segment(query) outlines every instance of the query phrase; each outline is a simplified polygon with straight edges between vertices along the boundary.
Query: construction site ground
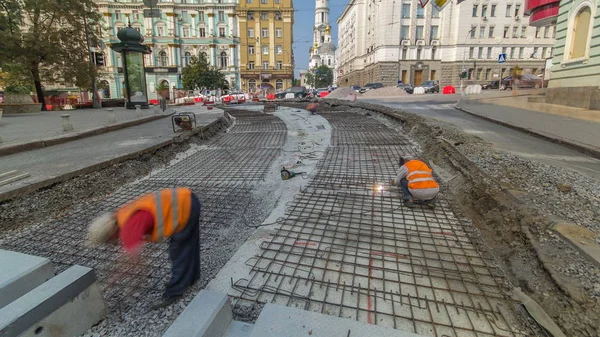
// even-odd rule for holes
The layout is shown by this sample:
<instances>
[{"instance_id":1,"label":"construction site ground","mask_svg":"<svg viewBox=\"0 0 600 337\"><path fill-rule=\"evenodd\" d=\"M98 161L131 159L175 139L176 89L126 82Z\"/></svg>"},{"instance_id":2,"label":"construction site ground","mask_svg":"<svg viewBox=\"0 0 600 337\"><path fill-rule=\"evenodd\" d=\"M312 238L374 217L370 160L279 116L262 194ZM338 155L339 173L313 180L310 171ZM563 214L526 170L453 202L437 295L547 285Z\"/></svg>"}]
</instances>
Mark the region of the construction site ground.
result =
<instances>
[{"instance_id":1,"label":"construction site ground","mask_svg":"<svg viewBox=\"0 0 600 337\"><path fill-rule=\"evenodd\" d=\"M57 272L75 264L95 268L108 308L108 318L90 330L88 336L160 336L201 288L229 293L237 320L254 321L264 303L275 303L428 336L552 336L532 319L541 309L520 304L523 297L513 296L515 286L536 301L568 336L599 336L600 268L553 229L558 224L568 223L585 230L584 244L597 245L599 181L557 167L540 182L541 164L519 156L506 157L476 136L466 134L446 124L377 105L330 100L322 103L316 116L302 109L306 103L283 107L272 114L264 114L258 104L226 110L232 119L221 117L218 121L229 129L212 137L192 137L186 142L169 145L141 158L133 158L0 203L0 248L50 258ZM139 263L125 256L116 243L92 248L85 243L87 224L100 213L111 210L143 193L174 186L189 186L202 200L201 233L201 279L180 301L162 310L148 311L149 304L161 293L171 273L166 244L144 246ZM397 160L403 153L417 156L431 164L443 188L435 210L419 207L410 210L402 204L400 192L388 183L398 170ZM584 215L571 208L564 214L539 202L555 196L586 205ZM290 180L280 180L282 166L299 174ZM527 175L514 169L529 168Z\"/></svg>"}]
</instances>

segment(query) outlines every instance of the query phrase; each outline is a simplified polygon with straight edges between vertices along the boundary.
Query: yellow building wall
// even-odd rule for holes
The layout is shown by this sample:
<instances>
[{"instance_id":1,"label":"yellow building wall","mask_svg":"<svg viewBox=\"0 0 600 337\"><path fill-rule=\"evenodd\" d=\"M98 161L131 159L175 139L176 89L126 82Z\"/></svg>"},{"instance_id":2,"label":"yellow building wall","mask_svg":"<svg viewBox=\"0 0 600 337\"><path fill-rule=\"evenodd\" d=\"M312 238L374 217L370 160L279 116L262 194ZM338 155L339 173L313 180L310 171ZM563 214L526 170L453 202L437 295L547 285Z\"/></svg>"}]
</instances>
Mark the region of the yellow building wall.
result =
<instances>
[{"instance_id":1,"label":"yellow building wall","mask_svg":"<svg viewBox=\"0 0 600 337\"><path fill-rule=\"evenodd\" d=\"M251 84L255 83L256 89L262 83L273 85L273 90L285 90L293 85L294 62L292 46L293 42L293 31L294 13L292 0L280 0L278 4L275 0L267 0L265 5L259 0L254 0L251 4L241 0L236 10L239 19L240 39L240 62L242 89L247 92L253 91ZM282 30L282 36L277 38L276 33L278 28ZM262 30L267 28L268 36L263 38ZM254 54L249 54L249 46L254 46ZM249 36L249 29L254 29L254 37ZM250 62L254 62L255 69L249 69ZM263 69L263 62L268 62L268 69ZM281 46L282 52L277 54L277 46ZM281 62L282 69L277 69L277 62ZM263 47L267 48L268 53L263 55ZM266 20L261 13L266 13ZM279 12L281 19L276 19Z\"/></svg>"}]
</instances>

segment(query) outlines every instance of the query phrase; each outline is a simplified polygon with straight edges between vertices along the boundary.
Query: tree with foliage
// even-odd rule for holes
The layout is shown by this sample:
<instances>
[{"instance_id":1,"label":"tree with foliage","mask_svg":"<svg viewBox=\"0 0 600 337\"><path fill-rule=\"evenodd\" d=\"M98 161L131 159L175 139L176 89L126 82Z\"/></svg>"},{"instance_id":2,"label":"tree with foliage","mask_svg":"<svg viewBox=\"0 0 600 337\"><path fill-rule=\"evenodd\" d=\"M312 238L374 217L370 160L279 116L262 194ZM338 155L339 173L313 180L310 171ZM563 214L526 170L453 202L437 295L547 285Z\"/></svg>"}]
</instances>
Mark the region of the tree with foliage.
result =
<instances>
[{"instance_id":1,"label":"tree with foliage","mask_svg":"<svg viewBox=\"0 0 600 337\"><path fill-rule=\"evenodd\" d=\"M220 70L210 66L207 60L201 56L200 58L193 56L190 62L182 71L182 82L185 90L223 89L228 87L224 75Z\"/></svg>"},{"instance_id":2,"label":"tree with foliage","mask_svg":"<svg viewBox=\"0 0 600 337\"><path fill-rule=\"evenodd\" d=\"M39 103L42 103L42 109L46 110L42 81L63 82L73 83L80 87L88 90L97 74L96 66L90 64L88 42L93 46L98 43L97 28L101 19L93 0L0 0L0 66L5 71L21 71L20 75L27 74L30 82L35 88ZM10 65L7 70L5 65Z\"/></svg>"},{"instance_id":3,"label":"tree with foliage","mask_svg":"<svg viewBox=\"0 0 600 337\"><path fill-rule=\"evenodd\" d=\"M333 84L333 73L332 69L325 65L320 65L319 67L311 69L306 75L306 80L307 84L316 88L322 88L327 87Z\"/></svg>"}]
</instances>

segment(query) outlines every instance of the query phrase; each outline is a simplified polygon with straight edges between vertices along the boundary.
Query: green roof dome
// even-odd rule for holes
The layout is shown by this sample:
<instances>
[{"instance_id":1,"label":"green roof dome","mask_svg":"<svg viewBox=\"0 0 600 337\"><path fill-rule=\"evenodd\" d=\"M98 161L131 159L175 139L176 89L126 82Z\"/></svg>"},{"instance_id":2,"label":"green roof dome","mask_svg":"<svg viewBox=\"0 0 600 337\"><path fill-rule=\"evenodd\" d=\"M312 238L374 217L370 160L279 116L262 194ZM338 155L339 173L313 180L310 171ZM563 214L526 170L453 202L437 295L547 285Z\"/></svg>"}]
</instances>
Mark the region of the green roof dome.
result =
<instances>
[{"instance_id":1,"label":"green roof dome","mask_svg":"<svg viewBox=\"0 0 600 337\"><path fill-rule=\"evenodd\" d=\"M130 44L139 44L143 43L144 39L144 37L135 29L130 26L120 30L117 35L118 39L123 43Z\"/></svg>"}]
</instances>

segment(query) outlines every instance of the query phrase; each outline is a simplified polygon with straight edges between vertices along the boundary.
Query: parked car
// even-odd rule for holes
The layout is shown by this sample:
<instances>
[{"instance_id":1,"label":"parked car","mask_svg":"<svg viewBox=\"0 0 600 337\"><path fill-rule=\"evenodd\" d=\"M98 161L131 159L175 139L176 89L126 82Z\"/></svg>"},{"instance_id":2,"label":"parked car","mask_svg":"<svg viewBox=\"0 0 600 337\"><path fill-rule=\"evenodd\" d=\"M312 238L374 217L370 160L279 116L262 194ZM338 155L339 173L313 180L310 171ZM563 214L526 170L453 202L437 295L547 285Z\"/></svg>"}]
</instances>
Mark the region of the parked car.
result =
<instances>
[{"instance_id":1,"label":"parked car","mask_svg":"<svg viewBox=\"0 0 600 337\"><path fill-rule=\"evenodd\" d=\"M482 89L499 89L499 80L495 80L487 83L482 84Z\"/></svg>"},{"instance_id":2,"label":"parked car","mask_svg":"<svg viewBox=\"0 0 600 337\"><path fill-rule=\"evenodd\" d=\"M412 94L414 90L414 88L411 84L405 83L400 83L402 84L398 84L397 87L402 89L406 92L410 94Z\"/></svg>"},{"instance_id":3,"label":"parked car","mask_svg":"<svg viewBox=\"0 0 600 337\"><path fill-rule=\"evenodd\" d=\"M382 88L383 86L383 84L379 82L374 82L376 83L369 83L362 87L359 92L362 93L364 93L370 90L375 89Z\"/></svg>"},{"instance_id":4,"label":"parked car","mask_svg":"<svg viewBox=\"0 0 600 337\"><path fill-rule=\"evenodd\" d=\"M357 85L354 85L350 87L358 93L359 92L360 92L361 87Z\"/></svg>"},{"instance_id":5,"label":"parked car","mask_svg":"<svg viewBox=\"0 0 600 337\"><path fill-rule=\"evenodd\" d=\"M324 92L329 92L329 89L327 88L319 88L317 89L316 90L315 97L321 97L321 93Z\"/></svg>"},{"instance_id":6,"label":"parked car","mask_svg":"<svg viewBox=\"0 0 600 337\"><path fill-rule=\"evenodd\" d=\"M518 82L518 88L543 88L546 84L542 79L534 75L530 74L523 74ZM501 90L512 89L514 82L511 75L503 79L500 88Z\"/></svg>"},{"instance_id":7,"label":"parked car","mask_svg":"<svg viewBox=\"0 0 600 337\"><path fill-rule=\"evenodd\" d=\"M437 81L426 81L419 85L425 89L425 93L439 93L440 91L439 85Z\"/></svg>"},{"instance_id":8,"label":"parked car","mask_svg":"<svg viewBox=\"0 0 600 337\"><path fill-rule=\"evenodd\" d=\"M294 98L304 98L309 94L304 86L298 86L296 87L292 87L285 90L279 93L275 94L275 98L280 99L284 99L288 93L292 93L294 94Z\"/></svg>"}]
</instances>

